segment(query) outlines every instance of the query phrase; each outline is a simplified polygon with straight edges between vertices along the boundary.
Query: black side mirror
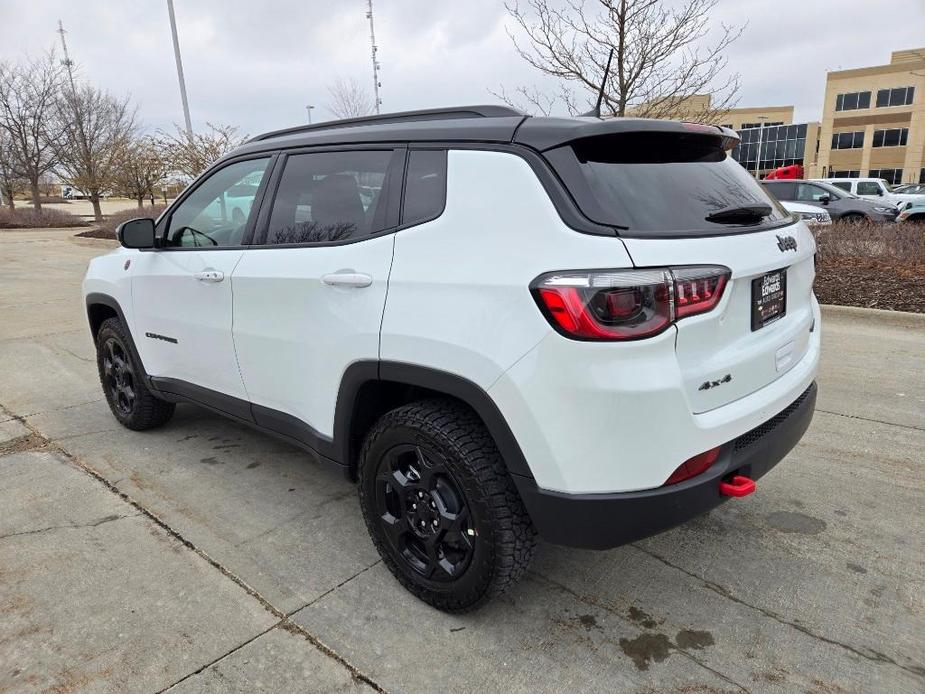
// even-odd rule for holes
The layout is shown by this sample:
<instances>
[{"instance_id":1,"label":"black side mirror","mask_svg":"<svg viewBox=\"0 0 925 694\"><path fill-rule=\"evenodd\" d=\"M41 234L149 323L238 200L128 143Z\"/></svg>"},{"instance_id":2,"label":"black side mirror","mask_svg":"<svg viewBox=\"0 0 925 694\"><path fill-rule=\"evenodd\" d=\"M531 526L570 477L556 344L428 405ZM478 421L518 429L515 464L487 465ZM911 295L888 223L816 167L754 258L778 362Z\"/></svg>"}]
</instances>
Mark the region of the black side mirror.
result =
<instances>
[{"instance_id":1,"label":"black side mirror","mask_svg":"<svg viewBox=\"0 0 925 694\"><path fill-rule=\"evenodd\" d=\"M828 205L831 200L831 196L828 194L822 194L818 199L818 201L824 205Z\"/></svg>"},{"instance_id":2,"label":"black side mirror","mask_svg":"<svg viewBox=\"0 0 925 694\"><path fill-rule=\"evenodd\" d=\"M146 249L155 247L155 221L150 218L140 218L123 222L117 229L117 236L121 245L126 248L135 249Z\"/></svg>"}]
</instances>

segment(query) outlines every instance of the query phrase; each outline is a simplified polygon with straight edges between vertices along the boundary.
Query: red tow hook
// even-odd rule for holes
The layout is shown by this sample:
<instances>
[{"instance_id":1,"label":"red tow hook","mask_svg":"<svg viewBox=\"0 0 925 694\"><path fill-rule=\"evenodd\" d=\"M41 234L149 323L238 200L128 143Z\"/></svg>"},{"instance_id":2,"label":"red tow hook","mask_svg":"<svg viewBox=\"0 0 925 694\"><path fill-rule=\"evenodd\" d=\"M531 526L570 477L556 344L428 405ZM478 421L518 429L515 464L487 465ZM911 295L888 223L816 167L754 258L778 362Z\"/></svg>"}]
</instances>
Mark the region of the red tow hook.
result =
<instances>
[{"instance_id":1,"label":"red tow hook","mask_svg":"<svg viewBox=\"0 0 925 694\"><path fill-rule=\"evenodd\" d=\"M737 497L743 497L753 493L756 489L756 485L755 481L747 477L740 475L735 475L728 481L721 481L719 485L720 494L724 496Z\"/></svg>"}]
</instances>

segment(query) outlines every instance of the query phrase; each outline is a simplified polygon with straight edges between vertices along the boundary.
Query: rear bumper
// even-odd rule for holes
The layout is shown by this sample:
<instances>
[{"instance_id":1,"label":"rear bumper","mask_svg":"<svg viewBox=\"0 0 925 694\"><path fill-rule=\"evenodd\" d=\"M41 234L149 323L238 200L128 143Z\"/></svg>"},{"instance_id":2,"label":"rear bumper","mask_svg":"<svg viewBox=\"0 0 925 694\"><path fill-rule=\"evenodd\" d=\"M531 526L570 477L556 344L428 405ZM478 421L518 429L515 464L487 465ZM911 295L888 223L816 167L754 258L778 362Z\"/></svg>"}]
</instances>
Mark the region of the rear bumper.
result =
<instances>
[{"instance_id":1,"label":"rear bumper","mask_svg":"<svg viewBox=\"0 0 925 694\"><path fill-rule=\"evenodd\" d=\"M719 481L733 474L740 474L756 480L773 468L798 442L812 421L818 387L813 382L791 405L762 424L723 446L719 459L709 470L694 478L673 486L633 492L601 494L568 494L540 489L533 479L514 475L514 480L536 528L543 539L551 543L589 549L608 549L664 531L710 510L728 499L719 492Z\"/></svg>"}]
</instances>

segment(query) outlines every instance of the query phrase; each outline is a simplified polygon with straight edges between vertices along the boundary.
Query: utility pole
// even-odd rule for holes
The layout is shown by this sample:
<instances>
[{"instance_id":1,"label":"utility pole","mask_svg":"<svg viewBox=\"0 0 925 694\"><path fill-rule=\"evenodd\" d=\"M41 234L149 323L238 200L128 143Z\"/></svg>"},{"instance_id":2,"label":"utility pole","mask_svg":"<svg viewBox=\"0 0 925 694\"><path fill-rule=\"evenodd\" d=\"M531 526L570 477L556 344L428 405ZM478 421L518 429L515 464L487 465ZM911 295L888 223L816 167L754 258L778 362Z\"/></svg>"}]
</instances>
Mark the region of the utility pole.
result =
<instances>
[{"instance_id":1,"label":"utility pole","mask_svg":"<svg viewBox=\"0 0 925 694\"><path fill-rule=\"evenodd\" d=\"M185 82L180 51L173 4L173 0L167 0L168 11L171 28L174 51L184 116L187 135L191 140L193 135L192 130L189 108Z\"/></svg>"},{"instance_id":2,"label":"utility pole","mask_svg":"<svg viewBox=\"0 0 925 694\"><path fill-rule=\"evenodd\" d=\"M374 89L375 111L379 115L381 100L379 94L379 89L381 85L379 78L379 73L380 65L377 58L377 47L375 39L372 0L367 0L368 5L367 18L369 19L371 47L371 54L373 70L374 84Z\"/></svg>"}]
</instances>

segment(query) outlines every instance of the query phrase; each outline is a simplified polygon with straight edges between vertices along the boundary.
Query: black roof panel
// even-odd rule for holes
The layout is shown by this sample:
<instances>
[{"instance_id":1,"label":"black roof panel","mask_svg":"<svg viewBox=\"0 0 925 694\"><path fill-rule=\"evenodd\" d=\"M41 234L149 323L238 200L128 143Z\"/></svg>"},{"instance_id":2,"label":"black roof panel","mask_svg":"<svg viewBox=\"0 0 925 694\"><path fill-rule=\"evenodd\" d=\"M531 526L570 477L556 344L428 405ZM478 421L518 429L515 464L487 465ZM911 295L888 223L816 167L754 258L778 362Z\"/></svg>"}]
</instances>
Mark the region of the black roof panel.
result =
<instances>
[{"instance_id":1,"label":"black roof panel","mask_svg":"<svg viewBox=\"0 0 925 694\"><path fill-rule=\"evenodd\" d=\"M413 142L456 142L519 143L541 152L578 139L622 132L688 132L695 130L725 138L728 149L738 137L735 132L718 126L696 125L674 121L621 118L602 119L581 117L577 118L530 117L505 106L482 105L454 107L388 114L299 126L271 132L255 137L233 152L229 156L288 148L331 145Z\"/></svg>"}]
</instances>

